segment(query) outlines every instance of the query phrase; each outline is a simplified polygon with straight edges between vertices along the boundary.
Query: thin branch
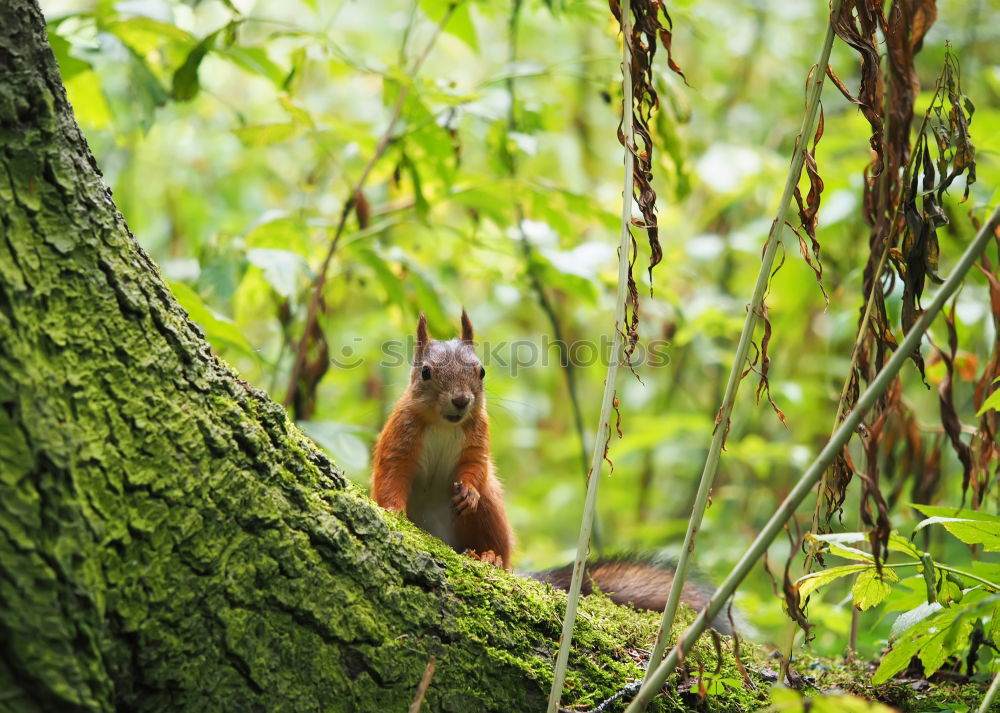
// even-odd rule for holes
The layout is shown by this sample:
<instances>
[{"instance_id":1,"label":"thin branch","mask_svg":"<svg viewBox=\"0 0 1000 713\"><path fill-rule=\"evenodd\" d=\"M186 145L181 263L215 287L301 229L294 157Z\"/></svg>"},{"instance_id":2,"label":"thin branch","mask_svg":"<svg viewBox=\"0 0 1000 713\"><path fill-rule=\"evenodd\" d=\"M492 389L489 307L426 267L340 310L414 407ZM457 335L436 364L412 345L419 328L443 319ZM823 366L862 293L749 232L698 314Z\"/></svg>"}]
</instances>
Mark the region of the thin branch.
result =
<instances>
[{"instance_id":1,"label":"thin branch","mask_svg":"<svg viewBox=\"0 0 1000 713\"><path fill-rule=\"evenodd\" d=\"M762 312L762 307L781 233L785 226L785 215L802 172L806 148L812 135L819 109L819 103L825 72L835 35L833 23L839 12L842 0L834 0L826 33L817 64L823 71L816 70L783 192L766 243L756 283L729 376L724 396L716 418L715 429L675 572L645 679L643 690L647 688L651 673L662 657L670 636L687 571L688 562L695 545L695 534L700 528L717 471L721 452L729 427L729 422L746 363L755 327Z\"/></svg>"},{"instance_id":2,"label":"thin branch","mask_svg":"<svg viewBox=\"0 0 1000 713\"><path fill-rule=\"evenodd\" d=\"M625 138L624 165L624 184L622 198L621 232L618 253L618 282L612 343L599 420L588 477L586 498L582 517L572 578L567 596L567 603L551 689L546 713L556 713L563 689L585 565L589 552L590 538L602 465L610 437L610 413L615 400L615 383L622 351L629 270L629 253L632 241L631 226L634 183L634 138L633 125L634 103L631 70L632 39L631 0L621 0L621 26L623 38L622 82L623 88L623 110L622 129Z\"/></svg>"},{"instance_id":3,"label":"thin branch","mask_svg":"<svg viewBox=\"0 0 1000 713\"><path fill-rule=\"evenodd\" d=\"M407 97L415 79L444 27L461 1L455 0L450 4L424 49L417 58L409 75L410 81L402 86L389 121L373 153L344 203L338 223L320 268L313 281L303 333L298 343L284 402L286 407L292 403L297 395L298 383L306 361L309 339L317 320L323 292L330 264L343 234L347 220L375 165L384 154L393 139L393 132L402 112Z\"/></svg>"},{"instance_id":4,"label":"thin branch","mask_svg":"<svg viewBox=\"0 0 1000 713\"><path fill-rule=\"evenodd\" d=\"M536 296L539 306L548 318L559 351L560 363L565 378L580 449L581 469L586 484L588 463L585 429L576 382L575 367L571 359L558 314L547 294L543 283L533 262L533 248L524 227L524 211L520 201L514 201L514 209L520 244L530 285ZM509 41L508 66L516 67L520 13L523 0L513 0L509 23ZM505 78L509 98L508 131L518 131L516 111L516 75L512 73ZM513 179L517 173L517 163L515 155L504 148L503 152L509 176ZM602 548L599 520L595 514L592 537L595 547L600 554Z\"/></svg>"},{"instance_id":5,"label":"thin branch","mask_svg":"<svg viewBox=\"0 0 1000 713\"><path fill-rule=\"evenodd\" d=\"M408 713L419 713L428 688L435 672L436 664L436 657L432 656L429 660L417 688L414 699L409 708Z\"/></svg>"},{"instance_id":6,"label":"thin branch","mask_svg":"<svg viewBox=\"0 0 1000 713\"><path fill-rule=\"evenodd\" d=\"M987 713L990 709L993 701L1000 689L1000 674L994 676L993 680L983 699L977 713Z\"/></svg>"},{"instance_id":7,"label":"thin branch","mask_svg":"<svg viewBox=\"0 0 1000 713\"><path fill-rule=\"evenodd\" d=\"M851 437L868 411L892 383L905 363L919 346L923 336L946 302L961 285L965 277L1000 228L1000 205L998 205L961 257L953 270L932 301L900 343L899 347L859 398L854 408L839 426L825 446L793 488L695 620L682 636L678 644L647 678L642 689L625 713L640 713L679 663L679 650L691 651L695 643L769 546Z\"/></svg>"}]
</instances>

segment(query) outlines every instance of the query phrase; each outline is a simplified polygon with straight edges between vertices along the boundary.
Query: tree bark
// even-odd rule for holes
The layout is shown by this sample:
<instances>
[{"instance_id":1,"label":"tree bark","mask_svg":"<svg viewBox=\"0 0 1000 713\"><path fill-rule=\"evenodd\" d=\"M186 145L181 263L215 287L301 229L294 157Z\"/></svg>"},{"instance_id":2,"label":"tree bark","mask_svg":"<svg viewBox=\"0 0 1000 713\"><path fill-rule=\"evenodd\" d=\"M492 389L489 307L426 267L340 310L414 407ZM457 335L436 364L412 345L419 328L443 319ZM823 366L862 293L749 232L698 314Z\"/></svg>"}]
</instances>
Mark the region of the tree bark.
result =
<instances>
[{"instance_id":1,"label":"tree bark","mask_svg":"<svg viewBox=\"0 0 1000 713\"><path fill-rule=\"evenodd\" d=\"M72 115L47 38L44 20L34 0L5 0L0 12L0 475L0 711L406 711L431 656L438 660L422 711L536 711L544 705L565 597L540 586L457 555L438 542L380 510L287 420L285 411L211 354L202 334L173 299L155 265L128 232ZM594 598L577 627L569 700L596 701L642 673L627 651L649 646L652 621Z\"/></svg>"}]
</instances>

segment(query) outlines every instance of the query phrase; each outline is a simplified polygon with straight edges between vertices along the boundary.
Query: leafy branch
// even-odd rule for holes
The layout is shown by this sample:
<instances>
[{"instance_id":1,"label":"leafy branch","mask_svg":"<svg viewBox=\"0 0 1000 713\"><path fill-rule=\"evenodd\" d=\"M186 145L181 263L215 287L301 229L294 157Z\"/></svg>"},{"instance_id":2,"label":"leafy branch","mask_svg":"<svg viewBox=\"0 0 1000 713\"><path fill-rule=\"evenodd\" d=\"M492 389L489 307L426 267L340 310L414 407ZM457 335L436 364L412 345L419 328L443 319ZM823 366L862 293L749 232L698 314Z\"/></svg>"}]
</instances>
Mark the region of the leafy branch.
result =
<instances>
[{"instance_id":1,"label":"leafy branch","mask_svg":"<svg viewBox=\"0 0 1000 713\"><path fill-rule=\"evenodd\" d=\"M343 205L339 219L320 267L312 281L303 332L297 346L284 401L286 407L299 403L301 382L306 367L310 345L321 338L318 320L323 307L323 293L330 265L338 247L348 219L352 212L357 211L361 223L367 222L367 201L364 197L363 190L373 168L386 152L393 139L393 134L415 79L442 31L462 0L454 0L449 3L445 12L427 43L416 59L407 76L409 80L401 86L388 123L361 174L351 189ZM320 377L327 366L325 358L316 367ZM318 378L314 378L311 389L318 383ZM296 416L301 411L295 406Z\"/></svg>"}]
</instances>

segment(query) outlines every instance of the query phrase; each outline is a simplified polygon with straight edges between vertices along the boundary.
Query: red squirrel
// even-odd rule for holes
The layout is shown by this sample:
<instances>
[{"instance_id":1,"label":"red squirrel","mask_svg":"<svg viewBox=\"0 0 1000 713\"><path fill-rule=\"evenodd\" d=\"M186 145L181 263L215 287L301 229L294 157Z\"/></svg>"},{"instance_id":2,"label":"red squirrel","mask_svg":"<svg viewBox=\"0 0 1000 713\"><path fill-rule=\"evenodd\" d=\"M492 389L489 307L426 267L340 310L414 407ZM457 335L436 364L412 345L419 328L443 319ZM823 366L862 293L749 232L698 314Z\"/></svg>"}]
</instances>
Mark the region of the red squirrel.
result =
<instances>
[{"instance_id":1,"label":"red squirrel","mask_svg":"<svg viewBox=\"0 0 1000 713\"><path fill-rule=\"evenodd\" d=\"M374 449L372 494L377 503L388 510L405 513L409 520L455 549L504 568L509 568L513 537L504 509L502 489L489 454L489 428L484 389L485 368L475 353L472 323L463 309L461 338L444 341L430 339L424 314L418 320L415 352L408 388L397 403L380 434Z\"/></svg>"},{"instance_id":2,"label":"red squirrel","mask_svg":"<svg viewBox=\"0 0 1000 713\"><path fill-rule=\"evenodd\" d=\"M461 338L444 341L430 339L424 314L418 319L415 354L408 387L391 413L374 446L372 495L379 505L389 510L405 513L409 520L455 549L501 567L509 568L513 536L504 508L502 489L489 454L489 428L484 389L485 369L475 353L472 323L463 309ZM662 610L675 572L672 563L652 556L628 555L588 562L582 589L585 595L598 588L617 603L655 611ZM525 575L562 589L568 589L573 565ZM686 582L680 599L691 607L702 608L713 590L698 583ZM712 623L720 633L731 632L724 619Z\"/></svg>"}]
</instances>

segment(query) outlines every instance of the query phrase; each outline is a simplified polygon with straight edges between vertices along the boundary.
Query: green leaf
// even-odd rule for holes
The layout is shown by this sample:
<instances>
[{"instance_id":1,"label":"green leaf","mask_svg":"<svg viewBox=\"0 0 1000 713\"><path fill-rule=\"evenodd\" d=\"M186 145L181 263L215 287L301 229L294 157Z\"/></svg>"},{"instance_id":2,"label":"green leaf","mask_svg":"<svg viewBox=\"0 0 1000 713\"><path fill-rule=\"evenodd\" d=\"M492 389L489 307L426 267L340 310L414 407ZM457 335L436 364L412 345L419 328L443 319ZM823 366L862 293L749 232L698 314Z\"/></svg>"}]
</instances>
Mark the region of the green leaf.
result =
<instances>
[{"instance_id":1,"label":"green leaf","mask_svg":"<svg viewBox=\"0 0 1000 713\"><path fill-rule=\"evenodd\" d=\"M980 512L922 505L912 505L916 509L928 517L917 525L915 532L920 530L932 524L941 524L950 533L966 544L982 544L985 550L991 552L1000 551L1000 517L995 516Z\"/></svg>"},{"instance_id":2,"label":"green leaf","mask_svg":"<svg viewBox=\"0 0 1000 713\"><path fill-rule=\"evenodd\" d=\"M451 16L443 27L443 31L456 37L464 42L474 51L478 52L479 48L475 27L471 17L470 8L471 3L459 3L453 11ZM421 0L420 5L421 9L432 22L438 23L443 19L449 5L454 3L437 0Z\"/></svg>"},{"instance_id":3,"label":"green leaf","mask_svg":"<svg viewBox=\"0 0 1000 713\"><path fill-rule=\"evenodd\" d=\"M966 606L957 606L939 610L930 616L915 623L894 643L889 653L885 655L872 679L873 685L883 683L893 676L906 668L913 657L918 656L922 662L925 676L929 676L939 669L947 658L960 652L968 646L968 638L974 624L974 618L965 615L975 607L980 606L980 602L973 602ZM958 626L961 630L952 630L952 626Z\"/></svg>"},{"instance_id":4,"label":"green leaf","mask_svg":"<svg viewBox=\"0 0 1000 713\"><path fill-rule=\"evenodd\" d=\"M250 125L234 129L233 132L246 146L258 148L285 141L296 133L299 127L293 122Z\"/></svg>"},{"instance_id":5,"label":"green leaf","mask_svg":"<svg viewBox=\"0 0 1000 713\"><path fill-rule=\"evenodd\" d=\"M583 276L559 269L552 261L535 250L532 254L532 268L538 276L544 287L557 289L580 300L585 304L596 305L598 298L598 290L593 281Z\"/></svg>"},{"instance_id":6,"label":"green leaf","mask_svg":"<svg viewBox=\"0 0 1000 713\"><path fill-rule=\"evenodd\" d=\"M197 293L187 285L181 282L167 281L174 296L187 312L190 319L198 325L204 332L209 342L217 349L232 348L256 360L258 356L237 326L230 321L217 315L205 305Z\"/></svg>"},{"instance_id":7,"label":"green leaf","mask_svg":"<svg viewBox=\"0 0 1000 713\"><path fill-rule=\"evenodd\" d=\"M373 272L392 303L403 306L406 301L404 289L400 278L383 257L373 250L366 247L352 246L351 250L358 260L369 267Z\"/></svg>"},{"instance_id":8,"label":"green leaf","mask_svg":"<svg viewBox=\"0 0 1000 713\"><path fill-rule=\"evenodd\" d=\"M103 129L109 125L112 119L112 114L104 94L97 74L93 71L87 71L75 75L64 81L68 97L73 107L74 114L78 122L85 127L97 129Z\"/></svg>"},{"instance_id":9,"label":"green leaf","mask_svg":"<svg viewBox=\"0 0 1000 713\"><path fill-rule=\"evenodd\" d=\"M303 257L291 251L268 248L252 248L247 251L247 258L249 262L262 270L265 279L278 294L285 298L289 298L298 292L298 286L301 278L310 274L309 266Z\"/></svg>"},{"instance_id":10,"label":"green leaf","mask_svg":"<svg viewBox=\"0 0 1000 713\"><path fill-rule=\"evenodd\" d=\"M938 602L930 603L924 601L918 606L902 613L897 617L892 625L890 632L890 638L897 638L915 625L943 608Z\"/></svg>"},{"instance_id":11,"label":"green leaf","mask_svg":"<svg viewBox=\"0 0 1000 713\"><path fill-rule=\"evenodd\" d=\"M804 598L820 587L825 585L839 578L873 569L873 566L865 564L859 564L857 565L847 565L836 567L806 575L797 580L794 585L799 592L800 596Z\"/></svg>"},{"instance_id":12,"label":"green leaf","mask_svg":"<svg viewBox=\"0 0 1000 713\"><path fill-rule=\"evenodd\" d=\"M893 570L884 567L880 576L877 569L873 567L859 574L851 590L854 604L860 610L864 611L880 604L891 592L890 582L898 582L899 578Z\"/></svg>"},{"instance_id":13,"label":"green leaf","mask_svg":"<svg viewBox=\"0 0 1000 713\"><path fill-rule=\"evenodd\" d=\"M415 208L418 218L426 224L428 215L430 208L429 204L423 193L420 174L416 164L404 151L400 158L400 165L410 178L413 187L414 195Z\"/></svg>"},{"instance_id":14,"label":"green leaf","mask_svg":"<svg viewBox=\"0 0 1000 713\"><path fill-rule=\"evenodd\" d=\"M213 47L220 30L206 36L191 49L184 62L176 71L173 76L172 87L172 96L177 101L185 102L194 99L197 95L200 88L198 73L201 62L209 51Z\"/></svg>"},{"instance_id":15,"label":"green leaf","mask_svg":"<svg viewBox=\"0 0 1000 713\"><path fill-rule=\"evenodd\" d=\"M185 52L198 43L197 37L171 23L162 22L146 16L136 16L130 18L104 23L102 29L115 35L134 51L142 55L151 54L166 44L171 53Z\"/></svg>"},{"instance_id":16,"label":"green leaf","mask_svg":"<svg viewBox=\"0 0 1000 713\"><path fill-rule=\"evenodd\" d=\"M982 406L977 413L977 417L982 417L988 410L1000 410L1000 389L997 389L987 397Z\"/></svg>"},{"instance_id":17,"label":"green leaf","mask_svg":"<svg viewBox=\"0 0 1000 713\"><path fill-rule=\"evenodd\" d=\"M909 540L901 536L895 530L890 534L889 541L889 550L902 553L919 561L924 553L920 550Z\"/></svg>"},{"instance_id":18,"label":"green leaf","mask_svg":"<svg viewBox=\"0 0 1000 713\"><path fill-rule=\"evenodd\" d=\"M332 456L336 462L348 470L362 475L368 469L369 445L357 435L364 430L349 424L330 421L300 421L296 424L312 439Z\"/></svg>"},{"instance_id":19,"label":"green leaf","mask_svg":"<svg viewBox=\"0 0 1000 713\"><path fill-rule=\"evenodd\" d=\"M264 77L271 81L275 86L283 88L288 73L271 60L264 49L257 47L243 47L236 45L216 48L216 54L226 58L250 73Z\"/></svg>"},{"instance_id":20,"label":"green leaf","mask_svg":"<svg viewBox=\"0 0 1000 713\"><path fill-rule=\"evenodd\" d=\"M60 73L65 83L80 73L91 69L91 64L72 55L72 44L65 38L53 31L51 25L48 29L49 43L58 62Z\"/></svg>"}]
</instances>

